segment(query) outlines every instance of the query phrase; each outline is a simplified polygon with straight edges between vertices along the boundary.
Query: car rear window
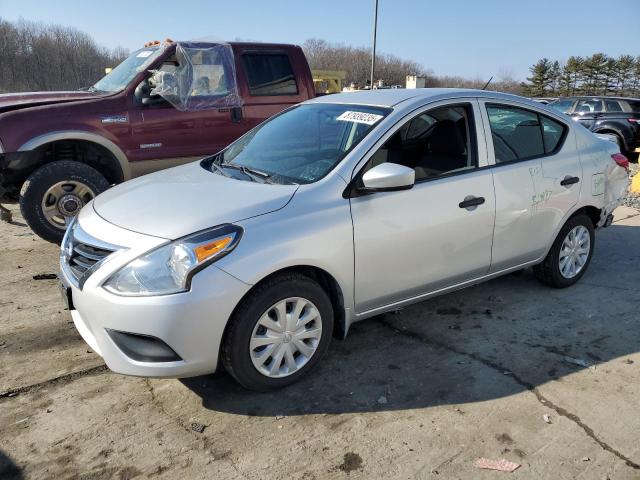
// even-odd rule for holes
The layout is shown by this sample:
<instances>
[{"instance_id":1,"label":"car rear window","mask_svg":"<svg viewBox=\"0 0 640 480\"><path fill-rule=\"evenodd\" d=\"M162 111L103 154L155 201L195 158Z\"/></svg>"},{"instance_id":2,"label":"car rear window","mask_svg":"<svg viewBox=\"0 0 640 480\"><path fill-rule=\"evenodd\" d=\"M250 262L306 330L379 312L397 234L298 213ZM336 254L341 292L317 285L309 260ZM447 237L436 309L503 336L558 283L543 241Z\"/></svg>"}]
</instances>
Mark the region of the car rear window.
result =
<instances>
[{"instance_id":1,"label":"car rear window","mask_svg":"<svg viewBox=\"0 0 640 480\"><path fill-rule=\"evenodd\" d=\"M640 113L640 100L628 100L627 102L629 105L631 109L634 113Z\"/></svg>"},{"instance_id":2,"label":"car rear window","mask_svg":"<svg viewBox=\"0 0 640 480\"><path fill-rule=\"evenodd\" d=\"M296 95L298 92L295 76L288 55L281 53L248 53L243 55L243 61L246 72L251 95L258 96L291 95Z\"/></svg>"},{"instance_id":3,"label":"car rear window","mask_svg":"<svg viewBox=\"0 0 640 480\"><path fill-rule=\"evenodd\" d=\"M603 111L603 105L601 100L580 100L577 104L575 108L575 113L594 113Z\"/></svg>"}]
</instances>

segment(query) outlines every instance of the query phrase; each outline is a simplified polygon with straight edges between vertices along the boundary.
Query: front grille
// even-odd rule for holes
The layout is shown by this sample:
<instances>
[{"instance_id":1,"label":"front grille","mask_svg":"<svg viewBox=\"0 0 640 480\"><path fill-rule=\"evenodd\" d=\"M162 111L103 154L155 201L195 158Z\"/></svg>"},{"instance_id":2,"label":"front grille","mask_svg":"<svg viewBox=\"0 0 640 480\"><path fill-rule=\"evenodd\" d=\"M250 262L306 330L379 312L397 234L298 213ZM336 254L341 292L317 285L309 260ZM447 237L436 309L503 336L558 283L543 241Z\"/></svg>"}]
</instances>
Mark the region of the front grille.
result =
<instances>
[{"instance_id":1,"label":"front grille","mask_svg":"<svg viewBox=\"0 0 640 480\"><path fill-rule=\"evenodd\" d=\"M70 227L65 237L62 247L60 260L62 273L65 274L66 278L77 287L81 289L86 281L111 254L122 248L97 239L89 235L80 228L76 220Z\"/></svg>"},{"instance_id":2,"label":"front grille","mask_svg":"<svg viewBox=\"0 0 640 480\"><path fill-rule=\"evenodd\" d=\"M92 269L96 264L104 259L114 251L109 249L98 247L72 240L72 253L68 261L68 266L76 281L80 282L80 281L90 269Z\"/></svg>"}]
</instances>

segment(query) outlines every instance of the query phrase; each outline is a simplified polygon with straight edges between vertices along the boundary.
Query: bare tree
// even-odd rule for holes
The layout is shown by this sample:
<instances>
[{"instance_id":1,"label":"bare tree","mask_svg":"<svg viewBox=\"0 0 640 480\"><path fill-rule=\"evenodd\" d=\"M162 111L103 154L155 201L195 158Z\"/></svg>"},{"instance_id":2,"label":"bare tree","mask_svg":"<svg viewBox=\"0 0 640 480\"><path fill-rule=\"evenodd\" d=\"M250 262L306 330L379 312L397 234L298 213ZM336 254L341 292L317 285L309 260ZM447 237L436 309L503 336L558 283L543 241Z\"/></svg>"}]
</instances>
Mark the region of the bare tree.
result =
<instances>
[{"instance_id":1,"label":"bare tree","mask_svg":"<svg viewBox=\"0 0 640 480\"><path fill-rule=\"evenodd\" d=\"M98 46L89 35L74 28L23 21L12 23L0 18L0 48L3 53L3 60L0 64L0 92L47 90L72 90L90 86L103 76L105 68L117 65L128 55L128 51L121 47L111 50Z\"/></svg>"}]
</instances>

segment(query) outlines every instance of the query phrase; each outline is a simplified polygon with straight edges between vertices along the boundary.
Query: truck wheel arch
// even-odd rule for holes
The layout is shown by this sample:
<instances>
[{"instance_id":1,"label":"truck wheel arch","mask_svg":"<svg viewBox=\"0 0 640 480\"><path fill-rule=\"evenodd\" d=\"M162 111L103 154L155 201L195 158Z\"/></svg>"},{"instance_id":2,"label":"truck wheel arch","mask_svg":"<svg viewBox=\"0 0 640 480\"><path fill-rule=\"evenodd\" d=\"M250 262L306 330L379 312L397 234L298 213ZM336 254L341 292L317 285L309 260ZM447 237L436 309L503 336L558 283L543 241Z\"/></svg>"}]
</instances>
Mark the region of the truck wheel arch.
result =
<instances>
[{"instance_id":1,"label":"truck wheel arch","mask_svg":"<svg viewBox=\"0 0 640 480\"><path fill-rule=\"evenodd\" d=\"M89 144L93 144L107 151L110 155L118 163L113 167L119 167L119 172L114 176L121 181L125 181L131 178L131 169L127 157L117 144L101 135L84 131L59 131L49 133L35 137L24 144L19 149L20 152L34 152L42 147L59 142L72 142L77 141Z\"/></svg>"}]
</instances>

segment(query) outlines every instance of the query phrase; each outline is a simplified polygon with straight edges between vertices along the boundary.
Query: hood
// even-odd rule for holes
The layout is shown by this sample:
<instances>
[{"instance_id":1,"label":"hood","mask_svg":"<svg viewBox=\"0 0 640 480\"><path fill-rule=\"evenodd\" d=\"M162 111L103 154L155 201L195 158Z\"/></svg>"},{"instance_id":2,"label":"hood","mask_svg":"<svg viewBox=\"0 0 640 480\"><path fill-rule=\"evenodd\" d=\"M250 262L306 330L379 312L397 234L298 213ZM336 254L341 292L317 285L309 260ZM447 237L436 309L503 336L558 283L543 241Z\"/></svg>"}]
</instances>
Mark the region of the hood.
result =
<instances>
[{"instance_id":1,"label":"hood","mask_svg":"<svg viewBox=\"0 0 640 480\"><path fill-rule=\"evenodd\" d=\"M165 170L123 183L99 195L93 202L93 207L97 214L112 224L140 233L173 240L198 231L225 223L232 223L281 209L289 202L298 187L294 185L262 184L250 181L238 180L207 171L201 167L199 161L185 165Z\"/></svg>"},{"instance_id":2,"label":"hood","mask_svg":"<svg viewBox=\"0 0 640 480\"><path fill-rule=\"evenodd\" d=\"M23 108L82 100L94 99L101 96L97 93L78 91L70 91L68 92L30 92L20 93L0 94L0 113Z\"/></svg>"}]
</instances>

